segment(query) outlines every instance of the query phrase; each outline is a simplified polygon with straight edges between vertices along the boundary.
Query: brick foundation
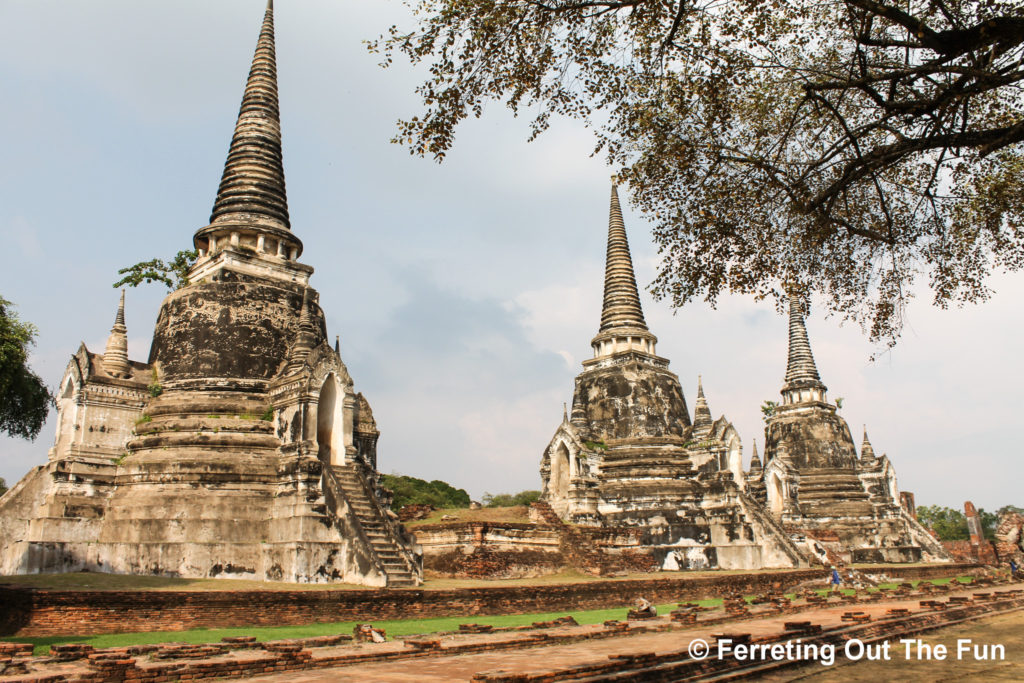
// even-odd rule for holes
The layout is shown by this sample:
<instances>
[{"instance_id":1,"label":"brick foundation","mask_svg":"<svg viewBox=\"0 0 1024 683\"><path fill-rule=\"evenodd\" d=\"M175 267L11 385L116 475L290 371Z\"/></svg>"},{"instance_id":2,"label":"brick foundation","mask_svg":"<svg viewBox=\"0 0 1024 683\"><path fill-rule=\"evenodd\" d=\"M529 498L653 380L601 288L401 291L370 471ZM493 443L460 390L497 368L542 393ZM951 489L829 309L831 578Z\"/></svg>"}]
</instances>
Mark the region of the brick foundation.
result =
<instances>
[{"instance_id":1,"label":"brick foundation","mask_svg":"<svg viewBox=\"0 0 1024 683\"><path fill-rule=\"evenodd\" d=\"M659 603L741 594L764 594L784 591L797 584L824 577L824 569L767 572L591 582L535 586L499 586L453 590L381 589L290 591L129 591L50 591L0 585L0 635L90 635L121 632L169 631L246 626L274 626L349 621L526 613L609 608L631 604L638 596ZM868 573L881 573L904 579L953 576L970 572L976 565L937 565L912 567L884 566L863 569Z\"/></svg>"}]
</instances>

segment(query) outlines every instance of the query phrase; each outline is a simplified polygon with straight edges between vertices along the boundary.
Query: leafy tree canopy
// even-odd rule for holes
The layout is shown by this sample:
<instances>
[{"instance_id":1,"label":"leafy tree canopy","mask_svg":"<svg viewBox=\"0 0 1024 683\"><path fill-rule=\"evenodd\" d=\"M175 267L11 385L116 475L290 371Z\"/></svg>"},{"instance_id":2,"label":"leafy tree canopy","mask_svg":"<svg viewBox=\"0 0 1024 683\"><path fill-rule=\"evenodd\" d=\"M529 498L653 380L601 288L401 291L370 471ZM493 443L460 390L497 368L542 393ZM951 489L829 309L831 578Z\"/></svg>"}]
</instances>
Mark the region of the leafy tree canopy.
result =
<instances>
[{"instance_id":1,"label":"leafy tree canopy","mask_svg":"<svg viewBox=\"0 0 1024 683\"><path fill-rule=\"evenodd\" d=\"M934 506L917 506L916 511L918 520L925 526L934 530L942 541L969 540L969 533L966 516L964 512L946 507ZM998 523L998 514L988 512L981 508L977 508L985 539L993 540ZM1013 506L1006 506L998 512L1003 511Z\"/></svg>"},{"instance_id":2,"label":"leafy tree canopy","mask_svg":"<svg viewBox=\"0 0 1024 683\"><path fill-rule=\"evenodd\" d=\"M391 507L396 511L409 504L427 504L432 505L436 508L468 508L470 503L470 497L464 489L457 489L444 481L436 480L428 482L424 480L407 476L393 474L382 476L381 480L384 487L392 491L394 495Z\"/></svg>"},{"instance_id":3,"label":"leafy tree canopy","mask_svg":"<svg viewBox=\"0 0 1024 683\"><path fill-rule=\"evenodd\" d=\"M711 303L725 290L782 300L785 286L801 283L821 292L831 311L867 326L872 339L895 343L912 282L925 276L938 306L983 300L990 292L985 282L992 269L1018 270L1024 263L1024 175L1022 90L1024 43L1024 11L1017 0L576 0L416 0L417 27L395 28L368 47L383 53L385 66L398 54L430 66L428 78L418 89L426 111L400 123L395 139L416 154L442 159L453 145L456 125L470 116L479 117L490 99L533 112L533 136L545 131L554 115L580 120L596 132L596 146L632 187L636 204L651 218L663 262L651 291L678 307L701 295Z\"/></svg>"},{"instance_id":4,"label":"leafy tree canopy","mask_svg":"<svg viewBox=\"0 0 1024 683\"><path fill-rule=\"evenodd\" d=\"M135 287L143 283L160 282L164 284L172 291L183 288L189 284L188 273L198 256L198 252L194 250L184 250L178 252L168 264L159 259L142 262L119 270L118 274L124 276L112 286L117 289L125 285Z\"/></svg>"},{"instance_id":5,"label":"leafy tree canopy","mask_svg":"<svg viewBox=\"0 0 1024 683\"><path fill-rule=\"evenodd\" d=\"M482 502L485 507L510 507L515 506L528 505L539 500L541 495L541 491L531 490L525 490L515 494L499 494L493 495L486 492L482 498Z\"/></svg>"},{"instance_id":6,"label":"leafy tree canopy","mask_svg":"<svg viewBox=\"0 0 1024 683\"><path fill-rule=\"evenodd\" d=\"M32 324L20 321L11 309L12 304L0 296L0 431L11 436L34 440L44 424L49 408L53 401L51 394L39 376L28 367L28 353L36 334L36 329Z\"/></svg>"}]
</instances>

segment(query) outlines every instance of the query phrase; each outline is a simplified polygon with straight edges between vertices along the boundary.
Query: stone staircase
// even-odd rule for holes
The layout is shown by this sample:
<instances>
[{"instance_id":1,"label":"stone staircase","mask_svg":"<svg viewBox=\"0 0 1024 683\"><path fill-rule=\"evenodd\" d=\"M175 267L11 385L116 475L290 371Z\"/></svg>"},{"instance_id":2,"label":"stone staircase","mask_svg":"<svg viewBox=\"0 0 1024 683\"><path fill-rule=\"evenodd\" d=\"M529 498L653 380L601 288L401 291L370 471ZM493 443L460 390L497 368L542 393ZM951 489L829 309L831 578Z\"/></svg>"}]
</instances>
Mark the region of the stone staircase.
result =
<instances>
[{"instance_id":1,"label":"stone staircase","mask_svg":"<svg viewBox=\"0 0 1024 683\"><path fill-rule=\"evenodd\" d=\"M354 465L331 466L337 482L341 488L345 498L359 523L386 575L388 587L415 587L421 582L406 557L409 551L397 541L392 525L384 518L382 509L370 496L361 474Z\"/></svg>"}]
</instances>

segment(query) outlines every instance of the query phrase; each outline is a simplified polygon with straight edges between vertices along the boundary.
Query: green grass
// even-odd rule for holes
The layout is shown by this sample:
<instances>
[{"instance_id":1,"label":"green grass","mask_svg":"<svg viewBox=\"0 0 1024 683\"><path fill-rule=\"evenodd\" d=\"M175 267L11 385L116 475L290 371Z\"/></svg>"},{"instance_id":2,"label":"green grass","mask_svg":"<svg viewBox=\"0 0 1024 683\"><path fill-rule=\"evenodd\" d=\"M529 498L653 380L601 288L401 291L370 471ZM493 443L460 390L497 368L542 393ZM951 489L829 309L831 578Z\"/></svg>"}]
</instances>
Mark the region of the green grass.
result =
<instances>
[{"instance_id":1,"label":"green grass","mask_svg":"<svg viewBox=\"0 0 1024 683\"><path fill-rule=\"evenodd\" d=\"M109 634L90 636L5 637L8 642L33 643L35 655L47 654L51 645L70 643L84 643L101 648L173 642L198 643L218 642L224 637L252 635L263 641L352 633L354 626L358 623L353 621L276 627L245 627L137 633ZM625 620L629 606L607 609L571 612L566 611L515 615L442 617L408 620L374 620L372 625L385 629L388 637L415 635L458 630L459 624L472 623L491 625L497 628L505 627L526 626L539 621L548 621L570 614L581 624L598 624L610 619ZM721 606L722 599L692 601L702 606L712 607ZM659 614L665 615L676 608L676 603L656 606Z\"/></svg>"}]
</instances>

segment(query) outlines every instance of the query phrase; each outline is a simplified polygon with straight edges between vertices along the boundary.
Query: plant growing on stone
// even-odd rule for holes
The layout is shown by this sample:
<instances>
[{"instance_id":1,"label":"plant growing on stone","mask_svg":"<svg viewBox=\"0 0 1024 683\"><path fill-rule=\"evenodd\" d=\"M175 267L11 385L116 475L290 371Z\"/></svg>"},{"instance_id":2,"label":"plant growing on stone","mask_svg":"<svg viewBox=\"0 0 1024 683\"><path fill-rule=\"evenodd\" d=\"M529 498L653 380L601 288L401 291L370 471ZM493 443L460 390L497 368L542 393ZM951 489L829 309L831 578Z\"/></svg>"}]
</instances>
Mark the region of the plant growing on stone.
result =
<instances>
[{"instance_id":1,"label":"plant growing on stone","mask_svg":"<svg viewBox=\"0 0 1024 683\"><path fill-rule=\"evenodd\" d=\"M171 292L189 285L188 274L198 256L198 252L194 250L181 250L168 264L160 259L154 259L140 263L118 270L118 274L124 276L113 285L116 289L125 286L135 287L143 283L160 282L166 285Z\"/></svg>"},{"instance_id":2,"label":"plant growing on stone","mask_svg":"<svg viewBox=\"0 0 1024 683\"><path fill-rule=\"evenodd\" d=\"M157 366L152 369L151 382L146 386L151 397L158 397L164 392L159 380L159 372Z\"/></svg>"},{"instance_id":3,"label":"plant growing on stone","mask_svg":"<svg viewBox=\"0 0 1024 683\"><path fill-rule=\"evenodd\" d=\"M767 423L774 415L778 406L777 402L769 400L765 400L760 407L764 421Z\"/></svg>"}]
</instances>

